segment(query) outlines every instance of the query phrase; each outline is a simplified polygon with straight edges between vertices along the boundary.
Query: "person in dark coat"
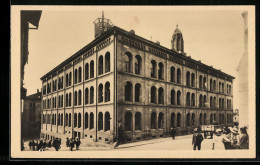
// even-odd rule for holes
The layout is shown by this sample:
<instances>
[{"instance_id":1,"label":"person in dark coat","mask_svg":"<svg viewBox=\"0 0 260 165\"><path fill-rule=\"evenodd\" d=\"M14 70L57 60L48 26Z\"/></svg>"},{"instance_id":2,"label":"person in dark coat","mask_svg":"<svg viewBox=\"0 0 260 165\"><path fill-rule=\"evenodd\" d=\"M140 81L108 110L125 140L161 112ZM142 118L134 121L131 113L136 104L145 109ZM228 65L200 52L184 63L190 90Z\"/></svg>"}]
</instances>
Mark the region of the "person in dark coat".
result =
<instances>
[{"instance_id":1,"label":"person in dark coat","mask_svg":"<svg viewBox=\"0 0 260 165\"><path fill-rule=\"evenodd\" d=\"M44 144L43 146L43 140L41 139L39 144L40 148L43 148Z\"/></svg>"},{"instance_id":2,"label":"person in dark coat","mask_svg":"<svg viewBox=\"0 0 260 165\"><path fill-rule=\"evenodd\" d=\"M70 150L72 151L74 147L74 141L75 140L71 139L69 144L70 146Z\"/></svg>"},{"instance_id":3,"label":"person in dark coat","mask_svg":"<svg viewBox=\"0 0 260 165\"><path fill-rule=\"evenodd\" d=\"M193 148L195 151L197 147L199 151L201 148L201 143L203 140L203 136L199 133L197 127L196 129L195 127L193 136L192 141Z\"/></svg>"},{"instance_id":4,"label":"person in dark coat","mask_svg":"<svg viewBox=\"0 0 260 165\"><path fill-rule=\"evenodd\" d=\"M55 138L53 141L53 146L56 150L57 152L60 147L60 144L58 138Z\"/></svg>"},{"instance_id":5,"label":"person in dark coat","mask_svg":"<svg viewBox=\"0 0 260 165\"><path fill-rule=\"evenodd\" d=\"M241 135L242 135L238 144L238 148L241 149L249 149L249 138L247 132L246 127L241 127L243 128L240 128Z\"/></svg>"},{"instance_id":6,"label":"person in dark coat","mask_svg":"<svg viewBox=\"0 0 260 165\"><path fill-rule=\"evenodd\" d=\"M35 146L36 144L36 150L39 151L40 149L40 145L38 141L37 140Z\"/></svg>"},{"instance_id":7,"label":"person in dark coat","mask_svg":"<svg viewBox=\"0 0 260 165\"><path fill-rule=\"evenodd\" d=\"M43 144L43 148L46 148L47 146L46 139L45 139Z\"/></svg>"},{"instance_id":8,"label":"person in dark coat","mask_svg":"<svg viewBox=\"0 0 260 165\"><path fill-rule=\"evenodd\" d=\"M35 149L35 143L33 139L32 144L33 152Z\"/></svg>"},{"instance_id":9,"label":"person in dark coat","mask_svg":"<svg viewBox=\"0 0 260 165\"><path fill-rule=\"evenodd\" d=\"M171 133L172 139L175 139L176 132L175 128L171 128Z\"/></svg>"},{"instance_id":10,"label":"person in dark coat","mask_svg":"<svg viewBox=\"0 0 260 165\"><path fill-rule=\"evenodd\" d=\"M76 150L78 150L81 142L79 138L77 138L76 143Z\"/></svg>"},{"instance_id":11,"label":"person in dark coat","mask_svg":"<svg viewBox=\"0 0 260 165\"><path fill-rule=\"evenodd\" d=\"M51 140L49 140L48 145L49 149L51 146Z\"/></svg>"},{"instance_id":12,"label":"person in dark coat","mask_svg":"<svg viewBox=\"0 0 260 165\"><path fill-rule=\"evenodd\" d=\"M31 150L32 146L32 141L29 141L29 147Z\"/></svg>"},{"instance_id":13,"label":"person in dark coat","mask_svg":"<svg viewBox=\"0 0 260 165\"><path fill-rule=\"evenodd\" d=\"M70 141L68 137L66 139L66 146L69 147Z\"/></svg>"}]
</instances>

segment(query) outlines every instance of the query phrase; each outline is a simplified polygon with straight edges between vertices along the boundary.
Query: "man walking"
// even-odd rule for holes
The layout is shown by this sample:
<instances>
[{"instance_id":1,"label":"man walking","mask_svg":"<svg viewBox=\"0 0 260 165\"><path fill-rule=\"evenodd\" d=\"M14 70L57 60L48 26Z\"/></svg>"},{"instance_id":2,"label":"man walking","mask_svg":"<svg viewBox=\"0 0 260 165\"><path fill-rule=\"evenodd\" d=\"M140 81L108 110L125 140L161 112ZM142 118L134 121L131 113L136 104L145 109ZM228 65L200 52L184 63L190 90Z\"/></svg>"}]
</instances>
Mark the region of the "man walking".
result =
<instances>
[{"instance_id":1,"label":"man walking","mask_svg":"<svg viewBox=\"0 0 260 165\"><path fill-rule=\"evenodd\" d=\"M201 143L203 140L203 136L199 133L197 127L196 129L195 127L193 136L192 141L193 148L195 151L197 147L199 151L201 148Z\"/></svg>"}]
</instances>

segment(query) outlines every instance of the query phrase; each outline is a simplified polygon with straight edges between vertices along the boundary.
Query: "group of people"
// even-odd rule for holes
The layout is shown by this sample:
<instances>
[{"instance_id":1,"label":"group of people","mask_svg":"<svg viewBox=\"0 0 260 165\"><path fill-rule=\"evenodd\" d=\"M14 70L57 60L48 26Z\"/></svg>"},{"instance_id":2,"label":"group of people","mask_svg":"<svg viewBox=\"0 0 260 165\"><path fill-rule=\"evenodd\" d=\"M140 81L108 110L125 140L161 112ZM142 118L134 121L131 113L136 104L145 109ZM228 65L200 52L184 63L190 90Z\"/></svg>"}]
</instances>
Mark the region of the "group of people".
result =
<instances>
[{"instance_id":1,"label":"group of people","mask_svg":"<svg viewBox=\"0 0 260 165\"><path fill-rule=\"evenodd\" d=\"M69 139L67 136L66 141L66 146L71 148L70 149L72 152L73 150L73 149L75 146L76 144L76 150L78 150L81 143L80 139L77 137L76 139L74 138Z\"/></svg>"},{"instance_id":2,"label":"group of people","mask_svg":"<svg viewBox=\"0 0 260 165\"><path fill-rule=\"evenodd\" d=\"M247 127L241 127L240 130L240 132L237 126L230 127L224 126L225 127L221 129L221 128L216 129L214 134L213 137L212 150L221 150L240 149L249 149L249 137L247 131ZM194 150L198 149L199 151L201 148L201 144L204 139L197 127L196 129L195 127L194 132L192 139L192 143L193 147Z\"/></svg>"},{"instance_id":3,"label":"group of people","mask_svg":"<svg viewBox=\"0 0 260 165\"><path fill-rule=\"evenodd\" d=\"M45 138L45 140L41 139L38 141L37 139L36 143L34 140L30 141L29 142L29 148L34 151L36 150L37 151L44 151L47 147L49 148L54 147L56 150L57 152L61 147L60 148L61 143L61 139L55 138L52 140L48 140L47 142Z\"/></svg>"}]
</instances>

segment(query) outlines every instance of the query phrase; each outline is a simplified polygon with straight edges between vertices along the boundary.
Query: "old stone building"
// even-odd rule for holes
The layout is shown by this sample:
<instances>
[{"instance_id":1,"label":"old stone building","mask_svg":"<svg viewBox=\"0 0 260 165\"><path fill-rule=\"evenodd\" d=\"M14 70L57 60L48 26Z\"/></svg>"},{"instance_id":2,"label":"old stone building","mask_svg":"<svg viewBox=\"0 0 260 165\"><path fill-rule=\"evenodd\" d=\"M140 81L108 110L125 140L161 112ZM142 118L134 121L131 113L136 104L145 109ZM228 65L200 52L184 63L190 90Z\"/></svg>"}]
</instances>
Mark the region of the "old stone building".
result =
<instances>
[{"instance_id":1,"label":"old stone building","mask_svg":"<svg viewBox=\"0 0 260 165\"><path fill-rule=\"evenodd\" d=\"M43 91L42 102L42 114L41 137L49 139L56 137L64 139L67 137L79 137L84 141L89 141L109 143L117 141L130 141L143 140L149 138L167 136L171 127L175 127L178 133L189 133L195 127L205 124L211 124L215 122L222 124L232 123L233 91L233 87L232 82L234 77L213 68L191 58L184 53L184 39L182 33L178 27L174 30L172 38L172 49L161 46L159 42L155 43L139 36L132 30L129 32L113 25L109 20L102 17L95 20L95 39L93 41L56 67L41 78Z\"/></svg>"}]
</instances>

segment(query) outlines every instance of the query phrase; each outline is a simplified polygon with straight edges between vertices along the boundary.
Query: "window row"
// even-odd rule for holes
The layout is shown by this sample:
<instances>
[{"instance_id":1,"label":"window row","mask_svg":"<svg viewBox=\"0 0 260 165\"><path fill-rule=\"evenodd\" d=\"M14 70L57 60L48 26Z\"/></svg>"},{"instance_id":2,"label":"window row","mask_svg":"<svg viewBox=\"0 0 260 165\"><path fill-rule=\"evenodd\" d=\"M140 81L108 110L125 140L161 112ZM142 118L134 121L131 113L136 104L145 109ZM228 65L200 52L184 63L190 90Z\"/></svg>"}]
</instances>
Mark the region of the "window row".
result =
<instances>
[{"instance_id":1,"label":"window row","mask_svg":"<svg viewBox=\"0 0 260 165\"><path fill-rule=\"evenodd\" d=\"M126 52L125 55L124 66L125 64L125 72L132 73L133 71L133 56L130 52ZM140 55L136 55L134 59L134 73L140 75L141 73L142 63L142 59Z\"/></svg>"}]
</instances>

